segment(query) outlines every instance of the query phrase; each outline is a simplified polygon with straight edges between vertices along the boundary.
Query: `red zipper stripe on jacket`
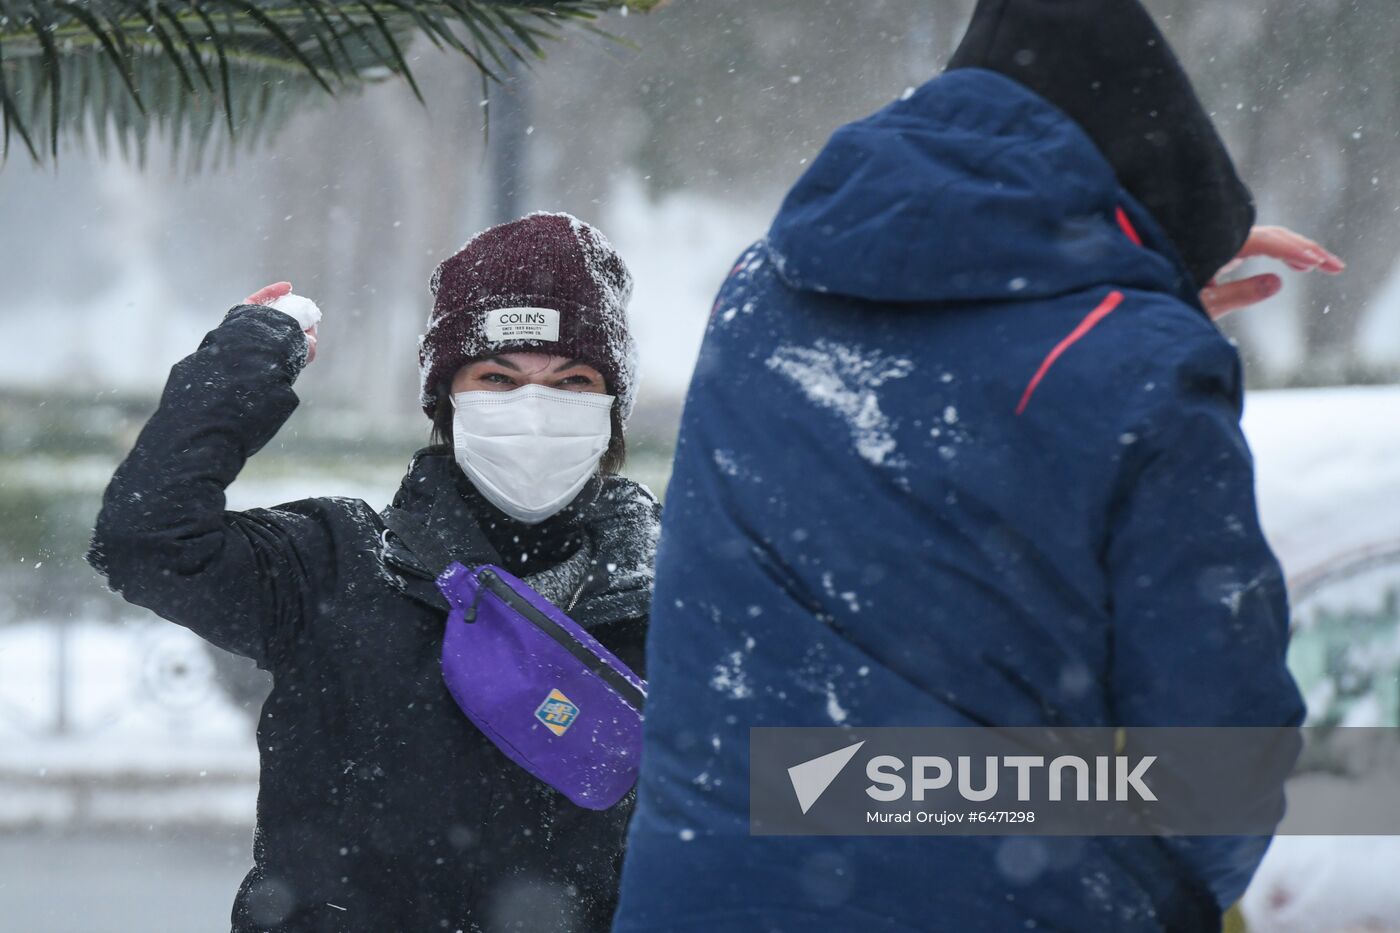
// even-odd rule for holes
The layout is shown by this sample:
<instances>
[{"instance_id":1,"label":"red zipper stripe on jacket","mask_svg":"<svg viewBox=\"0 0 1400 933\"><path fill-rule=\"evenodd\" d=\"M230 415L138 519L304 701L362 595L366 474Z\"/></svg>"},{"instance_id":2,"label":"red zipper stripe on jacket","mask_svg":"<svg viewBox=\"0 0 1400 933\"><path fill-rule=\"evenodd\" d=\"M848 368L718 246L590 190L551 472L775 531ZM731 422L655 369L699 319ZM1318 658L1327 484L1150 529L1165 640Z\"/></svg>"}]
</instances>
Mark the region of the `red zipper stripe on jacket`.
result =
<instances>
[{"instance_id":1,"label":"red zipper stripe on jacket","mask_svg":"<svg viewBox=\"0 0 1400 933\"><path fill-rule=\"evenodd\" d=\"M1033 395L1045 376L1060 356L1098 324L1104 318L1120 305L1124 297L1120 291L1114 291L1107 296L1102 303L1086 316L1073 331L1050 351L1027 386L1016 410L1018 416L1024 413Z\"/></svg>"},{"instance_id":2,"label":"red zipper stripe on jacket","mask_svg":"<svg viewBox=\"0 0 1400 933\"><path fill-rule=\"evenodd\" d=\"M1118 224L1128 238L1138 247L1142 247L1143 243L1140 236L1124 208L1120 205L1116 210L1116 216Z\"/></svg>"}]
</instances>

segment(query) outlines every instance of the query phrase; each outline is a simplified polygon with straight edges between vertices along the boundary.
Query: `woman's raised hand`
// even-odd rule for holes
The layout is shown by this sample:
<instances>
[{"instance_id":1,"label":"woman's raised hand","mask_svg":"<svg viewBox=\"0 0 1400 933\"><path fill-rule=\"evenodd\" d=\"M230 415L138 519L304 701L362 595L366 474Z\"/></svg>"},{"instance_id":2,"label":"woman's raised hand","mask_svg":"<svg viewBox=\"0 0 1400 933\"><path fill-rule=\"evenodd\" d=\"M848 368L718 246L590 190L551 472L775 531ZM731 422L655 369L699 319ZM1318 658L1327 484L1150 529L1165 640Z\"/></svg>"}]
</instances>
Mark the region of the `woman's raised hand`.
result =
<instances>
[{"instance_id":1,"label":"woman's raised hand","mask_svg":"<svg viewBox=\"0 0 1400 933\"><path fill-rule=\"evenodd\" d=\"M1267 273L1224 284L1219 284L1219 277L1228 274L1249 258L1262 257L1282 261L1295 271L1306 272L1315 270L1335 275L1345 270L1345 262L1315 242L1289 229L1277 226L1254 227L1238 256L1222 270L1201 293L1202 302L1213 319L1217 319L1233 311L1251 306L1274 296L1282 290L1283 282L1278 274Z\"/></svg>"},{"instance_id":2,"label":"woman's raised hand","mask_svg":"<svg viewBox=\"0 0 1400 933\"><path fill-rule=\"evenodd\" d=\"M244 303L266 305L276 307L278 301L293 294L291 282L282 281L266 286L249 296ZM308 343L307 364L315 359L317 347L319 311L311 302L306 302L315 313L308 327L305 320L298 318L299 322L303 324ZM288 309L278 308L289 313ZM292 317L299 317L293 313Z\"/></svg>"},{"instance_id":3,"label":"woman's raised hand","mask_svg":"<svg viewBox=\"0 0 1400 933\"><path fill-rule=\"evenodd\" d=\"M292 283L285 281L281 281L267 286L257 291L247 298L245 304L262 304L267 305L292 292Z\"/></svg>"}]
</instances>

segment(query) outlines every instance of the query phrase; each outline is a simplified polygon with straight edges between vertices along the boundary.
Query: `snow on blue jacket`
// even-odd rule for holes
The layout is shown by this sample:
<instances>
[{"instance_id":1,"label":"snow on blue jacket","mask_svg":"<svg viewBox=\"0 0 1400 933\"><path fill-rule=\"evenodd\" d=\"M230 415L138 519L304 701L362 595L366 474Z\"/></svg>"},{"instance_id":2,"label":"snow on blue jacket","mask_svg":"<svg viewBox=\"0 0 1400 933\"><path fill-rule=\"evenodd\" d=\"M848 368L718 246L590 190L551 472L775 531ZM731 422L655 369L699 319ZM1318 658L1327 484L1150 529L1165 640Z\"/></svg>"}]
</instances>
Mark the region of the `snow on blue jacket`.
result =
<instances>
[{"instance_id":1,"label":"snow on blue jacket","mask_svg":"<svg viewBox=\"0 0 1400 933\"><path fill-rule=\"evenodd\" d=\"M1206 316L1174 249L1079 127L1043 99L992 71L951 71L871 117L840 129L788 196L767 237L743 254L718 298L687 401L663 527L648 653L651 681L638 809L631 827L617 930L1212 930L1258 866L1268 839L1038 838L781 838L748 836L748 730L753 726L910 725L1296 725L1304 707L1285 663L1288 614L1282 574L1258 524L1250 453L1240 430L1242 371L1236 351ZM1260 788L1261 806L1282 806L1277 787Z\"/></svg>"}]
</instances>

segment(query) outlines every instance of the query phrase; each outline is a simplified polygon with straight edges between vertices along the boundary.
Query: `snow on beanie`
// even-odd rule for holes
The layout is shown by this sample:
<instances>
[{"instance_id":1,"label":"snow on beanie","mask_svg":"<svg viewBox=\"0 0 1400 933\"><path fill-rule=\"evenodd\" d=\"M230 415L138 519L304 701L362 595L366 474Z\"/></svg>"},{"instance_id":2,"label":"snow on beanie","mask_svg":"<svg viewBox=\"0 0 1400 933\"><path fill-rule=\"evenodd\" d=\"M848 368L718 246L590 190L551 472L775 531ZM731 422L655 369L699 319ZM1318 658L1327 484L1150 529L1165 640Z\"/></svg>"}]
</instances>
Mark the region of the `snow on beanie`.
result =
<instances>
[{"instance_id":1,"label":"snow on beanie","mask_svg":"<svg viewBox=\"0 0 1400 933\"><path fill-rule=\"evenodd\" d=\"M451 380L462 365L478 359L514 351L541 352L578 359L596 368L605 378L609 392L617 397L624 420L631 412L636 386L636 352L625 314L632 290L632 278L619 254L597 229L567 214L538 213L482 231L436 269L429 284L436 300L424 334L419 336L420 404L430 419L435 415L438 386Z\"/></svg>"},{"instance_id":2,"label":"snow on beanie","mask_svg":"<svg viewBox=\"0 0 1400 933\"><path fill-rule=\"evenodd\" d=\"M984 68L1009 76L1061 109L1086 131L1113 167L1124 187L1152 214L1175 245L1198 286L1206 285L1244 244L1255 218L1254 201L1180 63L1140 0L980 0L966 34L947 68Z\"/></svg>"}]
</instances>

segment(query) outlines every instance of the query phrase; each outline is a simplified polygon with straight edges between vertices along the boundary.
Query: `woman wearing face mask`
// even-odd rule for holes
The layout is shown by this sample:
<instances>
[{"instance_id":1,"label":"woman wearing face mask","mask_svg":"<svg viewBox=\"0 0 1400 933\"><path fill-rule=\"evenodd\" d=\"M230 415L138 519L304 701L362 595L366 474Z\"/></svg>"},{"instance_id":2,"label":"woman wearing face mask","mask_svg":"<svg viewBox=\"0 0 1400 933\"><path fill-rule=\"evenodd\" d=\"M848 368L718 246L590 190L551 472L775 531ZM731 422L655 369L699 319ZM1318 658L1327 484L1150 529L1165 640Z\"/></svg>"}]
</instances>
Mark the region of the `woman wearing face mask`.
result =
<instances>
[{"instance_id":1,"label":"woman wearing face mask","mask_svg":"<svg viewBox=\"0 0 1400 933\"><path fill-rule=\"evenodd\" d=\"M433 444L416 451L391 507L379 513L359 499L315 498L241 512L225 511L224 491L250 457L270 440L299 402L291 385L315 352L315 307L282 284L266 288L232 311L172 372L160 404L106 491L88 559L123 597L187 627L224 649L252 658L275 678L258 730L262 769L253 864L232 909L234 930L604 930L610 922L630 798L604 811L583 809L509 759L455 704L440 669L446 604L435 582L444 555L469 567L493 563L522 579L640 674L659 507L648 491L616 474L624 458L623 428L635 384L633 347L625 316L631 276L600 232L567 216L538 214L484 232L440 266L432 281L436 304L419 345L422 408L433 421Z\"/></svg>"}]
</instances>

